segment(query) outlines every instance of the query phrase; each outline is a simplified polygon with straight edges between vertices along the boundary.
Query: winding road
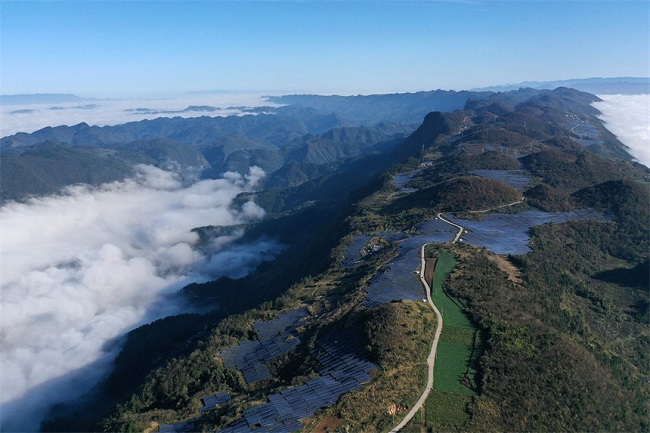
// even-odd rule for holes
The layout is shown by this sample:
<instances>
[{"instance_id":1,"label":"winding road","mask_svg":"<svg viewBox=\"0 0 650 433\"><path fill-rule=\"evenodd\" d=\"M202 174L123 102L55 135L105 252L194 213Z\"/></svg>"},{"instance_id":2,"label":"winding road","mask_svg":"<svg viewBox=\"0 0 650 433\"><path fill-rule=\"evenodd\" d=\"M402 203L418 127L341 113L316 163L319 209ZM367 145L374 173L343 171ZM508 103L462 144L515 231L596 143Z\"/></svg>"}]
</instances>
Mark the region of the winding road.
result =
<instances>
[{"instance_id":1,"label":"winding road","mask_svg":"<svg viewBox=\"0 0 650 433\"><path fill-rule=\"evenodd\" d=\"M453 244L454 243L458 242L458 241L464 230L464 227L450 221L443 216L442 213L438 213L437 216L440 219L444 222L457 228L458 228L458 231L451 243Z\"/></svg>"},{"instance_id":2,"label":"winding road","mask_svg":"<svg viewBox=\"0 0 650 433\"><path fill-rule=\"evenodd\" d=\"M424 278L425 272L425 256L424 258L425 247L430 243L425 243L421 248L420 279L425 289L428 304L431 306L436 316L436 328L430 352L427 360L428 370L427 383L425 388L421 395L415 404L398 425L391 429L389 433L397 433L410 422L413 417L422 407L426 401L430 392L433 388L434 378L434 368L437 352L437 348L443 326L443 319L441 314L433 302L431 296L431 288ZM444 217L442 213L438 213L437 217L446 223L458 229L458 231L451 243L457 243L464 231L464 227L452 222ZM472 211L472 213L482 213L501 208L515 205L524 201L523 197L521 200L489 209L477 211Z\"/></svg>"},{"instance_id":3,"label":"winding road","mask_svg":"<svg viewBox=\"0 0 650 433\"><path fill-rule=\"evenodd\" d=\"M390 430L391 433L395 433L401 430L413 417L423 405L433 387L434 377L434 366L437 353L437 347L442 330L443 320L442 315L433 302L431 296L431 289L424 277L425 269L425 260L424 255L425 247L429 244L424 244L421 248L421 260L420 279L425 288L428 303L433 310L436 316L436 328L434 337L429 355L427 359L428 369L427 385L415 405L397 426ZM462 233L462 227L458 226L460 229L459 233Z\"/></svg>"}]
</instances>

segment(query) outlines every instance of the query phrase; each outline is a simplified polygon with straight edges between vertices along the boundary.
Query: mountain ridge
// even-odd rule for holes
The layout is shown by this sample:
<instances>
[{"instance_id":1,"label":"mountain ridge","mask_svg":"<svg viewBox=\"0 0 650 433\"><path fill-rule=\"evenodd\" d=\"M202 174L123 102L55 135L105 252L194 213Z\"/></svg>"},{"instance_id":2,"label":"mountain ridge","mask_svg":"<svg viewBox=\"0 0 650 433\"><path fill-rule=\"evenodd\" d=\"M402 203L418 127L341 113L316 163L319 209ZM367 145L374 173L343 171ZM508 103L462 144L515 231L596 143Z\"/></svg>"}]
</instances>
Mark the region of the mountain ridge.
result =
<instances>
[{"instance_id":1,"label":"mountain ridge","mask_svg":"<svg viewBox=\"0 0 650 433\"><path fill-rule=\"evenodd\" d=\"M441 211L455 211L454 220L466 224L508 217L511 225L544 211L560 209L570 215L589 205L609 217L528 226L530 253L499 255L471 243L473 232L462 234L471 241L454 244L438 239L425 251L429 260L453 257L457 263L439 289L435 302L444 302L446 330L441 337L438 363L463 367L458 374L436 369L436 382L450 388L433 388L421 418L410 427L445 431L642 430L648 427L643 408L648 395L643 385L649 374L642 349L647 338L647 280L636 280L647 259L647 244L633 241L650 221L647 187L650 170L630 160L622 144L605 131L590 104L595 97L570 89L540 92L526 91L526 102L508 95L493 95L484 102L474 101L451 113L430 112L408 137L394 139L386 149L320 164L307 160L289 162L272 175L266 189L241 195L242 204L252 197L268 211L266 220L247 229L242 242L265 235L277 238L288 247L274 262L260 265L255 273L242 279L225 278L184 288L185 295L204 306L218 297L219 307L208 315L173 317L131 333L107 385L114 400L121 402L112 413L95 413L93 421L106 431L155 428L250 431L272 429L319 431L329 426L352 430L388 430L420 395L419 369L426 357L434 319L418 299L401 294L401 287L419 284L412 271L419 261L419 249ZM326 380L319 351L332 342L332 335L353 343L348 354L376 363L364 385L291 422L274 416L255 418L256 411L278 411L281 397ZM298 345L265 364L271 377L252 382L223 355L265 341L258 330L265 319L279 320L298 311L306 317L287 338ZM299 137L305 142L336 140L342 145L372 143L366 130L344 128ZM161 348L153 344L176 322L194 336L181 335ZM210 395L227 392L233 398L212 408L201 406ZM74 423L75 416L55 418L45 425L47 432ZM391 302L370 304L370 292L383 289ZM589 125L590 143L575 133L575 125ZM516 202L523 194L525 201L493 212L469 213ZM408 262L406 248L413 243L418 254L414 263ZM508 177L515 175L527 181L511 187ZM434 236L450 237L447 226ZM624 327L627 339L615 337Z\"/></svg>"},{"instance_id":2,"label":"mountain ridge","mask_svg":"<svg viewBox=\"0 0 650 433\"><path fill-rule=\"evenodd\" d=\"M571 79L552 81L529 81L516 84L510 84L471 89L475 91L496 91L494 92L514 90L520 88L547 89L553 89L559 87L570 87L579 90L595 94L609 95L614 94L650 94L650 77L614 77L610 78L592 77L593 78Z\"/></svg>"},{"instance_id":3,"label":"mountain ridge","mask_svg":"<svg viewBox=\"0 0 650 433\"><path fill-rule=\"evenodd\" d=\"M130 331L107 379L81 405L57 406L43 425L43 431L139 431L160 429L204 431L322 430L326 429L388 431L421 395L420 378L436 319L421 301L424 295L414 272L423 250L427 270L446 277L434 284L444 318L434 387L413 429L454 431L645 430L648 370L644 348L648 340L647 247L643 231L650 223L650 170L632 160L625 147L605 128L592 104L598 96L561 86L552 90L447 94L450 111L431 109L422 113L433 93L382 97L295 97L303 102L274 109L272 113L229 118L159 119L109 127L75 126L50 128L3 138L2 171L21 181L16 185L59 188L75 182L96 182L87 176L129 177L128 169L139 162L210 177L260 164L268 173L257 190L240 194L231 205L236 212L252 199L267 212L262 222L237 227L244 232L240 245L265 237L284 245L283 251L244 278L228 278L188 285L178 295L207 313L172 316ZM267 340L265 330L293 317L279 340ZM194 229L205 244L224 229L209 226ZM239 351L257 347L251 366L238 363ZM355 361L339 371L329 363L331 358ZM210 398L227 392L231 399L210 407ZM459 244L449 242L462 227ZM453 227L436 218L443 212ZM495 244L511 253L495 253Z\"/></svg>"}]
</instances>

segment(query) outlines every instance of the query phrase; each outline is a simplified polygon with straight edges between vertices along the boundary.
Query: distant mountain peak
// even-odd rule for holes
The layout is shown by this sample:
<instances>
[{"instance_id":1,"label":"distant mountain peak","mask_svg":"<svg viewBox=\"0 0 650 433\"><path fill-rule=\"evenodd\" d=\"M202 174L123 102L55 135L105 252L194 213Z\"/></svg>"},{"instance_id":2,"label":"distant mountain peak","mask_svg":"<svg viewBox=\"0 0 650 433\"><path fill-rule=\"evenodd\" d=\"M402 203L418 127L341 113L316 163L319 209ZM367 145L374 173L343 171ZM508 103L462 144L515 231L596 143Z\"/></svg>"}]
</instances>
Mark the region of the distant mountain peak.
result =
<instances>
[{"instance_id":1,"label":"distant mountain peak","mask_svg":"<svg viewBox=\"0 0 650 433\"><path fill-rule=\"evenodd\" d=\"M472 91L493 91L498 92L503 91L516 90L521 88L546 89L555 89L559 87L567 87L598 95L617 94L650 94L650 77L613 77L609 78L595 77L590 78L572 79L553 81L533 81L523 82L516 84L510 84L474 89Z\"/></svg>"}]
</instances>

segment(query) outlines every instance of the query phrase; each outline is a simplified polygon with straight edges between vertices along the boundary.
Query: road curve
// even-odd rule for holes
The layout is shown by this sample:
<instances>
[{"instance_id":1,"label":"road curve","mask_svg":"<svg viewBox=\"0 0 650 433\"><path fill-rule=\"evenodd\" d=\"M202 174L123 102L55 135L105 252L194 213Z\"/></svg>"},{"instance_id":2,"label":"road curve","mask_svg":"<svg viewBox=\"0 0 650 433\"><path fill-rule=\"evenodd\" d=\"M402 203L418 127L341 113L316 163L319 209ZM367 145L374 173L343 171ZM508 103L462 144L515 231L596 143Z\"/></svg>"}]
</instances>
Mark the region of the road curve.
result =
<instances>
[{"instance_id":1,"label":"road curve","mask_svg":"<svg viewBox=\"0 0 650 433\"><path fill-rule=\"evenodd\" d=\"M425 288L428 303L436 314L436 328L429 356L427 357L428 371L427 384L423 392L418 400L409 412L397 426L390 430L390 433L396 433L406 426L417 412L423 405L433 387L434 377L434 366L436 358L439 339L442 331L443 323L442 315L433 302L431 296L431 289L424 277L425 271L425 259L424 255L425 247L429 244L424 244L421 248L421 260L420 279Z\"/></svg>"},{"instance_id":2,"label":"road curve","mask_svg":"<svg viewBox=\"0 0 650 433\"><path fill-rule=\"evenodd\" d=\"M414 415L421 409L433 387L434 377L434 368L438 344L443 325L443 319L441 314L433 302L431 296L431 289L424 277L425 269L425 259L424 255L425 247L429 244L427 243L421 246L420 280L425 288L428 303L433 310L436 316L436 328L432 344L430 353L427 359L428 369L427 385L420 397L413 407L407 414L400 423L390 430L389 433L397 433L410 422ZM436 216L446 223L457 228L458 231L451 243L456 243L460 238L465 228L452 222L444 217L441 212ZM494 208L476 211L472 213L481 213L496 209L515 205L524 201L524 197L523 199Z\"/></svg>"},{"instance_id":3,"label":"road curve","mask_svg":"<svg viewBox=\"0 0 650 433\"><path fill-rule=\"evenodd\" d=\"M457 228L458 231L451 243L456 243L460 238L465 228L445 218L442 213L438 213L436 216L444 222ZM483 213L502 208L516 205L522 203L526 198L521 198L520 200L495 207L487 209L472 211L466 211L469 213Z\"/></svg>"},{"instance_id":4,"label":"road curve","mask_svg":"<svg viewBox=\"0 0 650 433\"><path fill-rule=\"evenodd\" d=\"M461 235L462 235L464 228L461 226L457 224L450 221L444 217L443 217L442 213L438 213L437 216L440 219L444 222L457 228L458 228L458 231L451 243L455 243L459 240Z\"/></svg>"}]
</instances>

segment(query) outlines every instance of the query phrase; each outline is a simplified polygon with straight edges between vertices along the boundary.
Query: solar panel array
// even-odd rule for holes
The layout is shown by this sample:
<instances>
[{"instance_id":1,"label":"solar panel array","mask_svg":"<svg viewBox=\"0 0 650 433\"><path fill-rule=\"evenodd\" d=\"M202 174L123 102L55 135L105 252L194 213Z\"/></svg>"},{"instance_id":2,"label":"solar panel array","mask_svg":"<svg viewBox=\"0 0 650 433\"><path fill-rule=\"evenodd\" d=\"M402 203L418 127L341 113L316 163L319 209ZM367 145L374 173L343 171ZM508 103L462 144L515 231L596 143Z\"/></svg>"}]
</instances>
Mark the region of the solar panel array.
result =
<instances>
[{"instance_id":1,"label":"solar panel array","mask_svg":"<svg viewBox=\"0 0 650 433\"><path fill-rule=\"evenodd\" d=\"M530 183L530 180L526 174L526 172L522 170L489 170L482 169L470 171L470 173L478 176L500 181L505 183L513 188L520 190L526 189Z\"/></svg>"},{"instance_id":2,"label":"solar panel array","mask_svg":"<svg viewBox=\"0 0 650 433\"><path fill-rule=\"evenodd\" d=\"M419 263L419 254L423 236L417 236L404 240L399 244L397 257L392 260L385 271L374 276L370 281L366 291L367 306L374 306L390 302L394 300L415 300L423 298L425 295L421 287L417 274Z\"/></svg>"},{"instance_id":3,"label":"solar panel array","mask_svg":"<svg viewBox=\"0 0 650 433\"><path fill-rule=\"evenodd\" d=\"M593 219L602 221L606 219L603 214L591 209L583 209L569 212L553 212L529 211L512 214L487 214L482 221L472 221L453 218L447 218L471 231L462 236L463 241L473 245L485 247L498 254L525 254L531 251L528 244L530 238L529 233L530 228L547 223L562 223L573 220Z\"/></svg>"},{"instance_id":4,"label":"solar panel array","mask_svg":"<svg viewBox=\"0 0 650 433\"><path fill-rule=\"evenodd\" d=\"M393 180L393 184L403 193L411 193L417 190L405 186L418 175L421 170L417 169L410 172L394 176Z\"/></svg>"},{"instance_id":5,"label":"solar panel array","mask_svg":"<svg viewBox=\"0 0 650 433\"><path fill-rule=\"evenodd\" d=\"M274 319L270 321L257 321L252 325L257 334L260 341L267 340L286 332L293 331L299 324L300 320L310 315L309 314L306 308L300 308L279 315Z\"/></svg>"},{"instance_id":6,"label":"solar panel array","mask_svg":"<svg viewBox=\"0 0 650 433\"><path fill-rule=\"evenodd\" d=\"M409 237L408 233L402 232L381 232L376 234L376 236L382 237L384 240L390 243L400 241Z\"/></svg>"},{"instance_id":7,"label":"solar panel array","mask_svg":"<svg viewBox=\"0 0 650 433\"><path fill-rule=\"evenodd\" d=\"M269 432L288 433L302 429L300 419L310 417L317 410L334 404L341 395L359 388L365 383L373 380L368 373L376 366L366 359L363 353L363 344L352 328L343 333L332 333L318 340L313 353L321 365L320 377L311 380L300 386L287 389L268 397L269 402L246 410L243 417L222 431L228 433ZM405 239L398 245L398 256L390 263L387 271L374 277L367 288L367 304L371 306L402 299L419 299L424 296L418 276L421 246L426 243L452 241L456 230L439 219L419 224L418 229L422 234ZM515 214L488 214L482 221L451 220L474 232L463 236L470 243L487 247L498 253L521 253L521 244L527 250L528 230L533 226L549 222L559 223L571 220L588 219L605 220L602 214L589 209L551 213L532 211ZM243 341L238 345L223 349L221 355L225 364L241 368L248 383L272 376L265 364L298 345L299 340L291 334L308 312L303 308L284 313L270 322L257 321L253 325L260 341ZM192 420L181 424L160 425L160 432L184 432L192 430ZM203 400L205 410L230 398L222 393ZM405 235L395 232L394 240L399 240ZM509 247L503 252L502 246Z\"/></svg>"},{"instance_id":8,"label":"solar panel array","mask_svg":"<svg viewBox=\"0 0 650 433\"><path fill-rule=\"evenodd\" d=\"M205 412L209 410L230 400L232 398L228 392L223 392L207 397L203 398L203 406L200 410L201 412Z\"/></svg>"},{"instance_id":9,"label":"solar panel array","mask_svg":"<svg viewBox=\"0 0 650 433\"><path fill-rule=\"evenodd\" d=\"M272 425L261 425L254 430L249 427L246 418L241 418L241 419L232 424L228 428L219 431L223 433L248 433L252 431L259 433L288 433L298 431L302 429L302 425L299 420L292 419L288 419L285 421L281 421Z\"/></svg>"},{"instance_id":10,"label":"solar panel array","mask_svg":"<svg viewBox=\"0 0 650 433\"><path fill-rule=\"evenodd\" d=\"M346 248L344 254L344 259L342 263L342 266L349 269L357 266L362 258L362 249L371 238L371 235L357 235L353 240Z\"/></svg>"},{"instance_id":11,"label":"solar panel array","mask_svg":"<svg viewBox=\"0 0 650 433\"><path fill-rule=\"evenodd\" d=\"M239 369L243 372L246 381L250 383L271 377L271 373L266 366L263 358L264 352L264 346L258 341L241 341L239 345L231 346L222 350L220 356L224 363L228 367L235 367Z\"/></svg>"},{"instance_id":12,"label":"solar panel array","mask_svg":"<svg viewBox=\"0 0 650 433\"><path fill-rule=\"evenodd\" d=\"M349 387L348 391L359 388L364 383L369 382L371 379L367 372L377 367L374 364L366 360L366 355L364 347L364 343L356 330L348 327L347 331L332 333L318 340L313 353L321 365L320 371L321 375L329 375L336 380Z\"/></svg>"},{"instance_id":13,"label":"solar panel array","mask_svg":"<svg viewBox=\"0 0 650 433\"><path fill-rule=\"evenodd\" d=\"M366 288L366 306L375 306L397 300L417 300L425 297L418 275L420 260L420 249L423 244L434 242L448 242L452 241L457 230L452 226L438 219L419 224L416 229L422 234L411 237L399 242L397 255L388 265L384 272L379 273L372 278ZM399 240L404 237L405 233L387 233L391 238Z\"/></svg>"},{"instance_id":14,"label":"solar panel array","mask_svg":"<svg viewBox=\"0 0 650 433\"><path fill-rule=\"evenodd\" d=\"M222 349L219 356L227 367L234 366L241 370L246 380L249 384L272 376L266 364L272 361L279 356L290 351L300 343L299 339L292 334L299 324L300 320L309 314L305 308L295 310L281 314L276 319L267 322L261 321L254 322L253 326L258 336L259 341L241 341L239 344Z\"/></svg>"},{"instance_id":15,"label":"solar panel array","mask_svg":"<svg viewBox=\"0 0 650 433\"><path fill-rule=\"evenodd\" d=\"M585 147L596 144L603 143L601 134L595 126L585 121L578 118L571 118L564 125L571 130L573 134L579 137L572 137L572 140L580 144Z\"/></svg>"},{"instance_id":16,"label":"solar panel array","mask_svg":"<svg viewBox=\"0 0 650 433\"><path fill-rule=\"evenodd\" d=\"M371 379L368 372L377 367L362 357L363 344L351 328L343 334L332 334L318 341L313 353L321 364L321 376L310 380L300 386L290 388L269 396L268 403L247 409L244 413L244 417L221 431L225 433L276 432L287 433L301 429L302 425L299 420L313 416L314 412L335 403L342 394L359 388Z\"/></svg>"},{"instance_id":17,"label":"solar panel array","mask_svg":"<svg viewBox=\"0 0 650 433\"><path fill-rule=\"evenodd\" d=\"M451 242L454 238L458 229L437 218L436 219L422 223L417 226L418 231L422 232L424 236L422 238L422 244L433 242Z\"/></svg>"},{"instance_id":18,"label":"solar panel array","mask_svg":"<svg viewBox=\"0 0 650 433\"><path fill-rule=\"evenodd\" d=\"M420 263L420 249L423 244L433 242L450 242L454 237L457 229L438 219L419 224L417 229L423 234L411 237L401 242L398 247L398 254L388 265L385 270L372 278L366 288L366 305L371 307L397 300L416 300L425 297L418 275L418 267ZM471 233L463 234L462 240L472 245L483 246L498 254L524 254L531 251L528 245L530 227L547 223L560 223L572 220L592 219L601 220L605 219L604 215L589 208L575 211L550 213L538 211L530 211L513 214L488 214L480 221L461 220L450 216L450 220L466 228Z\"/></svg>"},{"instance_id":19,"label":"solar panel array","mask_svg":"<svg viewBox=\"0 0 650 433\"><path fill-rule=\"evenodd\" d=\"M182 433L193 432L194 430L193 422L198 420L200 418L194 418L194 419L180 423L172 424L160 425L158 426L159 432L170 433Z\"/></svg>"}]
</instances>

